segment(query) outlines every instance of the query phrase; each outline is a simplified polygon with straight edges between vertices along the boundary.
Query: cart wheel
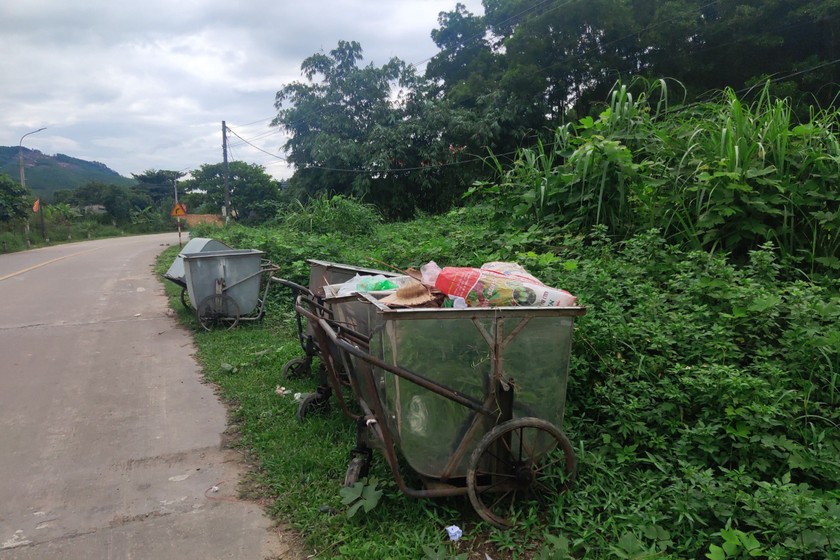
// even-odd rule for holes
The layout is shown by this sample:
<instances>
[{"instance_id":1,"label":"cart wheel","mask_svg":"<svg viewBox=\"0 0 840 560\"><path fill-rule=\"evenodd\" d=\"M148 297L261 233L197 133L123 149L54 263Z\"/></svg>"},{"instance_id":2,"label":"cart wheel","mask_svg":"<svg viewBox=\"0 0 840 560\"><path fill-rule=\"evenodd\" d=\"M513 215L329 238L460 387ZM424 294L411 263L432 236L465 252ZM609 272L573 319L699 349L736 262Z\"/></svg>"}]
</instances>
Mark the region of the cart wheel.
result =
<instances>
[{"instance_id":1,"label":"cart wheel","mask_svg":"<svg viewBox=\"0 0 840 560\"><path fill-rule=\"evenodd\" d=\"M224 324L228 330L236 326L239 321L240 315L238 306L233 298L224 294L214 294L204 298L197 307L197 316L202 327L206 330L210 331L215 326Z\"/></svg>"},{"instance_id":2,"label":"cart wheel","mask_svg":"<svg viewBox=\"0 0 840 560\"><path fill-rule=\"evenodd\" d=\"M299 406L296 414L299 421L303 422L307 416L313 413L326 413L329 409L329 395L325 395L321 393L310 393L304 397Z\"/></svg>"},{"instance_id":3,"label":"cart wheel","mask_svg":"<svg viewBox=\"0 0 840 560\"><path fill-rule=\"evenodd\" d=\"M352 487L357 482L368 474L370 463L369 457L362 455L354 455L350 462L347 469L343 485L345 487Z\"/></svg>"},{"instance_id":4,"label":"cart wheel","mask_svg":"<svg viewBox=\"0 0 840 560\"><path fill-rule=\"evenodd\" d=\"M303 357L297 357L285 363L281 370L281 376L287 379L299 379L307 377L311 374L311 360Z\"/></svg>"},{"instance_id":5,"label":"cart wheel","mask_svg":"<svg viewBox=\"0 0 840 560\"><path fill-rule=\"evenodd\" d=\"M477 513L485 520L498 528L507 528L513 525L519 511L525 511L536 503L543 508L548 507L548 501L558 493L566 490L573 480L576 470L576 459L570 442L560 429L549 422L536 418L519 418L499 424L483 437L472 454L467 475L467 489L470 500Z\"/></svg>"},{"instance_id":6,"label":"cart wheel","mask_svg":"<svg viewBox=\"0 0 840 560\"><path fill-rule=\"evenodd\" d=\"M182 288L180 295L180 300L182 304L185 309L189 310L191 309L191 305L189 300L188 293L186 288Z\"/></svg>"}]
</instances>

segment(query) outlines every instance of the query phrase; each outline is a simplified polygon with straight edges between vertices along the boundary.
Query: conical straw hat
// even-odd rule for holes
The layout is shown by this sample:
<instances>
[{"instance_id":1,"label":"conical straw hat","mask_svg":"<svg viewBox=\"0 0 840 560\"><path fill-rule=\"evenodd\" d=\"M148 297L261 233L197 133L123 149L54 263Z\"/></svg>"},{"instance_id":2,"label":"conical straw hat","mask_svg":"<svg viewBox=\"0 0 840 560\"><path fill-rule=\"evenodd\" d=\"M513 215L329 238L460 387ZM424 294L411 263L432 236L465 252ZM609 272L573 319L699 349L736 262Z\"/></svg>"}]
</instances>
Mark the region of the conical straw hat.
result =
<instances>
[{"instance_id":1,"label":"conical straw hat","mask_svg":"<svg viewBox=\"0 0 840 560\"><path fill-rule=\"evenodd\" d=\"M395 293L385 297L379 301L387 305L397 305L409 307L422 305L428 303L434 299L428 288L418 282L411 282L402 287L397 289Z\"/></svg>"}]
</instances>

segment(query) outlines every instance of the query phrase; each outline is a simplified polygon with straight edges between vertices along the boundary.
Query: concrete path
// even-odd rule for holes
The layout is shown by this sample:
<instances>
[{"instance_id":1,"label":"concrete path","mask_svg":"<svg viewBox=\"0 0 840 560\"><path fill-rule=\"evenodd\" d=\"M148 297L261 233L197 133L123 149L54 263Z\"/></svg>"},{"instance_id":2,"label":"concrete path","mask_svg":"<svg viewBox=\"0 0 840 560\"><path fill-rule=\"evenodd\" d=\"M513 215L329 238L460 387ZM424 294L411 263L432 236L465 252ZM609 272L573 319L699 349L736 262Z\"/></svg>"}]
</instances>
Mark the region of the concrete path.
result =
<instances>
[{"instance_id":1,"label":"concrete path","mask_svg":"<svg viewBox=\"0 0 840 560\"><path fill-rule=\"evenodd\" d=\"M292 545L255 504L236 500L236 489L243 467L239 454L222 446L222 435L226 428L226 411L210 386L202 383L189 331L177 326L152 267L155 258L168 244L178 244L177 233L77 243L0 256L0 560L49 559L126 559L183 560L299 558Z\"/></svg>"}]
</instances>

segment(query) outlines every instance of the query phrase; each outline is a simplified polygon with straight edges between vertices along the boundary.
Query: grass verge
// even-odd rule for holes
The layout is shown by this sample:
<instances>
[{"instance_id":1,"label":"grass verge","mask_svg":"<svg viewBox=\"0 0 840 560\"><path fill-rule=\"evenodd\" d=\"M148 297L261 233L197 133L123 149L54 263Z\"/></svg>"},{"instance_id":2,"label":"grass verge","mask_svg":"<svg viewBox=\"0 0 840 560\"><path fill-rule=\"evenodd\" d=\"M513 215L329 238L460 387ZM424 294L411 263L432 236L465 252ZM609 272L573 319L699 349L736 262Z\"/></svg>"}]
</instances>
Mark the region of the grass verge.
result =
<instances>
[{"instance_id":1,"label":"grass verge","mask_svg":"<svg viewBox=\"0 0 840 560\"><path fill-rule=\"evenodd\" d=\"M304 355L298 343L290 304L279 293L272 297L265 319L261 322L243 323L231 330L203 331L192 311L184 308L179 298L181 288L164 280L171 304L181 322L194 330L198 358L207 380L217 386L228 407L231 431L239 436L234 445L246 453L256 466L242 492L250 498L265 503L271 516L300 534L314 557L333 557L383 559L423 557L425 547L442 559L464 554L478 558L486 551L495 559L509 557L484 543L486 539L470 531L478 521L466 498L436 501L410 499L399 493L383 460L375 460L371 473L384 493L380 504L367 514L348 519L339 494L349 459L349 450L355 445L355 428L335 405L323 414L309 416L301 423L296 417L298 405L295 395L315 391L316 379L282 379L280 372L286 361ZM155 269L158 274L165 272L180 249L171 246L160 255ZM465 530L466 537L457 543L449 543L444 527L456 523Z\"/></svg>"},{"instance_id":2,"label":"grass verge","mask_svg":"<svg viewBox=\"0 0 840 560\"><path fill-rule=\"evenodd\" d=\"M840 529L840 390L840 297L836 281L819 282L804 278L768 244L750 252L748 263L735 265L724 256L672 246L654 231L615 242L596 227L590 233L570 235L536 231L505 232L472 209L376 227L374 236L345 233L318 233L282 228L228 228L211 234L234 247L263 249L289 279L307 284L306 257L369 266L417 266L432 259L444 266L476 266L491 260L516 261L548 284L571 290L590 311L576 323L564 427L578 457L578 476L569 493L559 494L543 516L525 515L514 530L498 531L481 522L464 497L441 500L410 499L398 492L379 453L375 453L371 488L384 492L376 508L348 519L339 493L353 441L353 428L337 409L296 422L294 393L313 391L315 380L282 380L279 373L285 361L300 355L288 295L272 292L265 323L243 324L233 331L197 332L195 336L207 378L221 387L240 435L239 445L260 465L253 479L277 519L294 528L318 557L341 558L558 558L720 558L739 557L835 559ZM462 527L465 537L450 544L443 529L452 523ZM287 387L287 395L276 395L277 384ZM160 264L164 270L174 256L174 250Z\"/></svg>"}]
</instances>

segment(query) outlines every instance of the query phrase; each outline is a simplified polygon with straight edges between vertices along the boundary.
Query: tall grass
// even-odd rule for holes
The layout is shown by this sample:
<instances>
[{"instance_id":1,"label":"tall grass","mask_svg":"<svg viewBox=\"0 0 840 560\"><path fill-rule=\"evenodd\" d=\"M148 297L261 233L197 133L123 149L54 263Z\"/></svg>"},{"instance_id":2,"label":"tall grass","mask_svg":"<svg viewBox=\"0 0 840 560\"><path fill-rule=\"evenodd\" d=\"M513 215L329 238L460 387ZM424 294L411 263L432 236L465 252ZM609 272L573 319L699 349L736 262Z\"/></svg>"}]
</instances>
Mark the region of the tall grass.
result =
<instances>
[{"instance_id":1,"label":"tall grass","mask_svg":"<svg viewBox=\"0 0 840 560\"><path fill-rule=\"evenodd\" d=\"M740 98L732 89L720 92L714 100L701 104L674 108L668 98L674 93L665 80L651 83L616 84L601 114L558 127L554 144L520 150L513 164L504 170L494 161L500 172L499 184L479 184L470 193L490 196L511 228L536 224L548 230L579 230L602 224L613 237L623 238L657 226L669 240L687 247L723 251L741 259L766 241L772 241L786 257L803 262L808 271L840 269L838 258L840 223L840 145L837 111L812 110L808 122L795 122L789 100L772 98L766 85L751 99Z\"/></svg>"}]
</instances>

